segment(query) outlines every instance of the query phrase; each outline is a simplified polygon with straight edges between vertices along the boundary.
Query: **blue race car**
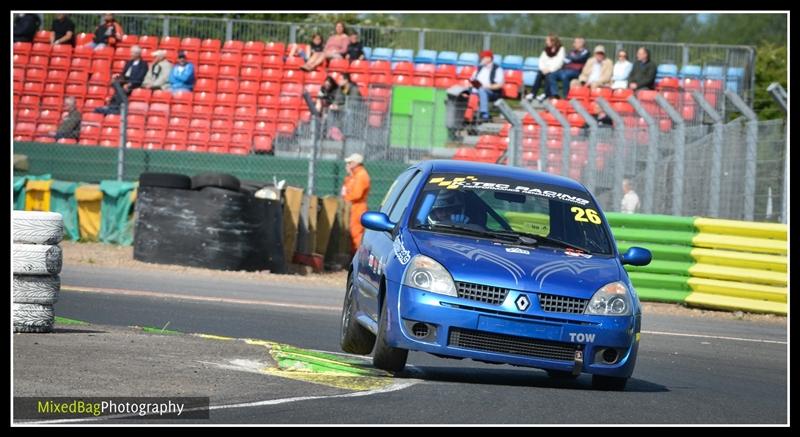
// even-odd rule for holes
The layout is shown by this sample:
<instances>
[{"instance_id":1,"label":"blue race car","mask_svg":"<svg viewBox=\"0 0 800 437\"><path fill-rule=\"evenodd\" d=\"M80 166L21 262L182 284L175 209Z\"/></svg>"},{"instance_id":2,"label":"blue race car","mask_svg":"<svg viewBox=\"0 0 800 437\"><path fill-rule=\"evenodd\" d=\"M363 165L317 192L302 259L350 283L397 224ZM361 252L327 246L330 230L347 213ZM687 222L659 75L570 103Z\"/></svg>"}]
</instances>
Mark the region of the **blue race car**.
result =
<instances>
[{"instance_id":1,"label":"blue race car","mask_svg":"<svg viewBox=\"0 0 800 437\"><path fill-rule=\"evenodd\" d=\"M470 358L478 361L546 369L552 377L569 378L590 372L594 388L622 390L635 367L641 323L640 303L622 264L646 265L652 260L649 250L633 247L619 255L609 227L593 195L581 184L568 178L506 166L434 159L408 168L395 180L381 204L380 211L363 213L361 221L367 230L350 266L342 316L341 347L346 353L372 354L375 367L396 372L405 368L409 349L449 358Z\"/></svg>"}]
</instances>

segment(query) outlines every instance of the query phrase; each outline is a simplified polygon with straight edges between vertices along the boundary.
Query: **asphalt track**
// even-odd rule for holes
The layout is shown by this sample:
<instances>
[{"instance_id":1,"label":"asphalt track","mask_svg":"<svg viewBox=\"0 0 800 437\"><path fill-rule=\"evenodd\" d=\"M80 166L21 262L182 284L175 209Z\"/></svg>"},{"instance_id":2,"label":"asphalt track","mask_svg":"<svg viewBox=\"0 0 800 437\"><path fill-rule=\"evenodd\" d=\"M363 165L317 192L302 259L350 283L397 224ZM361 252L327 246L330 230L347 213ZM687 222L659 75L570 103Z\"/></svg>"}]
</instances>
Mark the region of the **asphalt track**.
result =
<instances>
[{"instance_id":1,"label":"asphalt track","mask_svg":"<svg viewBox=\"0 0 800 437\"><path fill-rule=\"evenodd\" d=\"M747 321L709 319L645 313L638 364L625 392L593 391L589 374L574 381L553 381L541 370L483 364L467 360L446 360L420 353L409 354L410 370L396 378L401 385L407 379L407 387L357 396L275 400L253 404L213 410L212 421L222 423L485 423L489 424L632 423L786 424L787 420L787 335L785 326ZM245 338L259 338L317 350L338 351L339 318L343 291L326 287L294 286L192 276L172 272L64 266L61 297L55 309L58 316L107 325L167 327L172 330Z\"/></svg>"}]
</instances>

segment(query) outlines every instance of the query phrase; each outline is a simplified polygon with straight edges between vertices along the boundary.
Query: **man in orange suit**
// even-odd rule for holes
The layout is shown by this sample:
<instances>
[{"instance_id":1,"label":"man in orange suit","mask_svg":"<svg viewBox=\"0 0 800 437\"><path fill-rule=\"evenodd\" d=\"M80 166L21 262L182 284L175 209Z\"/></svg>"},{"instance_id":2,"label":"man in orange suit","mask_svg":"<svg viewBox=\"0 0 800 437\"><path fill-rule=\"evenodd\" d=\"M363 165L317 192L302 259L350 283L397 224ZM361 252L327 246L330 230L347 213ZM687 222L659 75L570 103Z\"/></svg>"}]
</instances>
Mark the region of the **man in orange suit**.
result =
<instances>
[{"instance_id":1,"label":"man in orange suit","mask_svg":"<svg viewBox=\"0 0 800 437\"><path fill-rule=\"evenodd\" d=\"M361 154L355 153L345 159L347 174L345 178L341 193L344 200L351 203L350 216L350 230L353 252L357 250L360 245L364 232L364 228L360 221L361 215L367 211L367 202L370 186L370 177L363 165L364 158Z\"/></svg>"}]
</instances>

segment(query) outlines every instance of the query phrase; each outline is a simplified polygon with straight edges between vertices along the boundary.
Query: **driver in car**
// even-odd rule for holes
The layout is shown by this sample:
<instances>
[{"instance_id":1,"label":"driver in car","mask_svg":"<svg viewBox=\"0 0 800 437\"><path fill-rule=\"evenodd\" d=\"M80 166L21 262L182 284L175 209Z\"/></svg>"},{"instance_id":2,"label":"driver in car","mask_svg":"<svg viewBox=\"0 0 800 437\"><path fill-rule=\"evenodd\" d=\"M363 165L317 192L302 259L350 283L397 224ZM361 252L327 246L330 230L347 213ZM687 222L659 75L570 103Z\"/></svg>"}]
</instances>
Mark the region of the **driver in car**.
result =
<instances>
[{"instance_id":1,"label":"driver in car","mask_svg":"<svg viewBox=\"0 0 800 437\"><path fill-rule=\"evenodd\" d=\"M469 223L470 219L465 213L465 204L464 193L456 190L441 190L438 194L434 202L428 215L428 224L465 224Z\"/></svg>"}]
</instances>

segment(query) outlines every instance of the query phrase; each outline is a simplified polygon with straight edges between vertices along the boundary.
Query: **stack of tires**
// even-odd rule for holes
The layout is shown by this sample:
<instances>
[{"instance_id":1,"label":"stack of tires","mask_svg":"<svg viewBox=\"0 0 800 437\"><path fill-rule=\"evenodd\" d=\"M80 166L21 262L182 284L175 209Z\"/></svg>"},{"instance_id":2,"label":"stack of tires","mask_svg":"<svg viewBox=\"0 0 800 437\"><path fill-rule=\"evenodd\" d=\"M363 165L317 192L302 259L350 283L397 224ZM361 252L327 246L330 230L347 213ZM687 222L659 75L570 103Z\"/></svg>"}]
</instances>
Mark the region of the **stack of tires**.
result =
<instances>
[{"instance_id":1,"label":"stack of tires","mask_svg":"<svg viewBox=\"0 0 800 437\"><path fill-rule=\"evenodd\" d=\"M13 246L12 250L13 266L13 332L52 332L54 317L53 305L57 300L60 288L59 274L62 266L62 252L58 244L62 239L64 234L62 214L50 212L22 211L12 211L13 229Z\"/></svg>"}]
</instances>

